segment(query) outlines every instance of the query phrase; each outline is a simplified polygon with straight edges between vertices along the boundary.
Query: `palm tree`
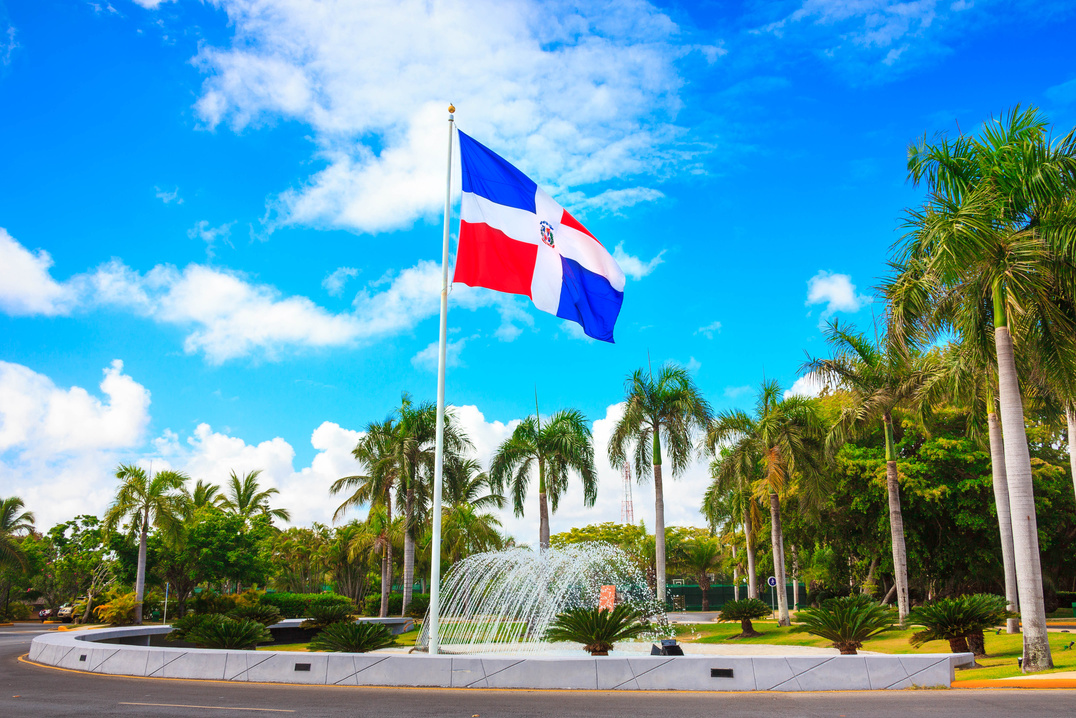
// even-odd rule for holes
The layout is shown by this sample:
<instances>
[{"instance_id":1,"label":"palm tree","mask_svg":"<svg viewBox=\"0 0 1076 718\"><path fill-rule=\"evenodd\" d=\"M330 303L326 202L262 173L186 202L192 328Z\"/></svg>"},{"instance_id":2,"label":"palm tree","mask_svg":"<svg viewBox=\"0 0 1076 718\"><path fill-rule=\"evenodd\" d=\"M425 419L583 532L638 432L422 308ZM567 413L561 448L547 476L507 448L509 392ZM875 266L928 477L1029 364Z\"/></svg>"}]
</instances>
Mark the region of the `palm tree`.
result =
<instances>
[{"instance_id":1,"label":"palm tree","mask_svg":"<svg viewBox=\"0 0 1076 718\"><path fill-rule=\"evenodd\" d=\"M657 598L664 605L666 598L666 563L662 444L667 451L672 467L672 477L677 477L685 471L693 456L694 430L704 430L711 417L711 410L685 368L668 363L660 369L656 381L651 373L637 370L627 379L624 414L613 430L609 446L609 460L614 469L621 469L628 460L629 446L634 446L632 461L637 468L652 464L655 495L655 558Z\"/></svg>"},{"instance_id":2,"label":"palm tree","mask_svg":"<svg viewBox=\"0 0 1076 718\"><path fill-rule=\"evenodd\" d=\"M1031 468L1012 328L1022 324L1035 338L1028 342L1063 346L1075 329L1054 298L1071 296L1072 271L1076 264L1075 228L1071 220L1071 197L1076 184L1076 131L1051 144L1047 137L1047 123L1037 109L1015 110L985 125L980 136L919 143L909 149L909 175L915 184L926 182L929 197L922 208L908 212L908 231L896 263L897 275L890 284L890 300L898 322L928 328L928 338L949 330L973 338L978 327L992 322L997 363L1000 409L1024 639L1023 671L1045 670L1053 665L1047 634ZM909 293L900 291L907 276L918 289Z\"/></svg>"},{"instance_id":3,"label":"palm tree","mask_svg":"<svg viewBox=\"0 0 1076 718\"><path fill-rule=\"evenodd\" d=\"M728 529L732 527L742 527L743 531L748 583L748 598L758 598L758 589L756 565L756 536L761 523L759 505L754 496L752 487L761 477L761 456L734 456L727 452L711 461L710 470L712 481L704 496L702 512L712 528L724 525ZM734 581L738 581L738 575L734 575ZM739 588L737 584L736 589L737 600Z\"/></svg>"},{"instance_id":4,"label":"palm tree","mask_svg":"<svg viewBox=\"0 0 1076 718\"><path fill-rule=\"evenodd\" d=\"M899 349L885 338L875 343L869 342L865 336L834 321L829 326L826 337L832 351L832 359L809 358L803 369L817 375L821 380L844 390L849 403L843 410L831 434L835 446L843 443L847 429L862 429L876 421L882 421L885 440L886 480L892 550L899 620L903 623L909 611L907 561L901 505L893 413L896 409L912 407L925 386L931 381L934 369L926 357Z\"/></svg>"},{"instance_id":5,"label":"palm tree","mask_svg":"<svg viewBox=\"0 0 1076 718\"><path fill-rule=\"evenodd\" d=\"M258 480L261 470L257 469L246 473L240 478L233 469L230 473L227 489L228 495L219 502L219 506L227 511L249 519L256 515L264 515L284 521L290 521L290 513L287 509L279 508L271 508L269 498L280 493L275 486L261 491Z\"/></svg>"},{"instance_id":6,"label":"palm tree","mask_svg":"<svg viewBox=\"0 0 1076 718\"><path fill-rule=\"evenodd\" d=\"M454 563L473 553L497 550L503 547L503 538L500 532L501 522L493 514L480 512L477 507L469 503L459 503L445 509L443 521L442 540L442 558L450 563Z\"/></svg>"},{"instance_id":7,"label":"palm tree","mask_svg":"<svg viewBox=\"0 0 1076 718\"><path fill-rule=\"evenodd\" d=\"M398 465L398 504L402 504L405 527L403 550L403 580L402 615L406 616L412 595L415 563L415 541L421 526L420 516L425 513L425 500L434 471L436 432L436 404L429 402L415 405L407 393L402 396L398 422L394 426L393 459ZM452 411L445 411L444 453L447 458L471 448L470 441L455 421Z\"/></svg>"},{"instance_id":8,"label":"palm tree","mask_svg":"<svg viewBox=\"0 0 1076 718\"><path fill-rule=\"evenodd\" d=\"M539 513L539 544L542 551L549 547L549 514L557 510L561 496L567 490L569 474L573 472L578 474L582 482L585 506L595 505L597 486L591 431L583 414L576 409L557 411L543 426L537 417L528 417L517 426L510 437L501 444L493 458L490 473L491 483L497 494L507 489L512 492L514 515L522 517L527 490L534 471L538 474Z\"/></svg>"},{"instance_id":9,"label":"palm tree","mask_svg":"<svg viewBox=\"0 0 1076 718\"><path fill-rule=\"evenodd\" d=\"M709 611L708 591L711 585L710 574L720 563L722 556L722 548L717 538L709 537L708 538L693 540L683 549L682 568L690 575L695 577L702 593L702 611Z\"/></svg>"},{"instance_id":10,"label":"palm tree","mask_svg":"<svg viewBox=\"0 0 1076 718\"><path fill-rule=\"evenodd\" d=\"M351 508L367 505L371 507L367 520L371 525L374 538L370 539L364 534L358 543L353 544L352 556L357 556L372 546L382 553L380 617L387 617L389 596L392 579L392 543L388 536L392 521L392 492L397 482L399 466L394 457L396 423L391 417L381 422L370 423L352 453L366 473L341 478L334 482L329 490L333 496L343 491L352 491L335 511L333 520L338 521Z\"/></svg>"},{"instance_id":11,"label":"palm tree","mask_svg":"<svg viewBox=\"0 0 1076 718\"><path fill-rule=\"evenodd\" d=\"M444 506L450 507L466 504L478 509L493 508L503 508L505 501L503 495L494 490L488 474L482 471L480 463L475 459L454 454L446 455L443 471L442 501Z\"/></svg>"},{"instance_id":12,"label":"palm tree","mask_svg":"<svg viewBox=\"0 0 1076 718\"><path fill-rule=\"evenodd\" d=\"M739 410L722 412L709 424L704 442L707 450L714 456L724 447L730 460L750 461L752 457L760 457L761 477L755 484L756 494L768 496L771 516L771 534L776 580L781 588L777 591L780 626L790 626L786 590L786 573L780 503L781 495L795 487L802 503L815 506L820 505L827 489L825 477L821 470L823 423L815 401L801 396L790 396L782 400L780 387L776 381L763 382L759 393L754 418Z\"/></svg>"},{"instance_id":13,"label":"palm tree","mask_svg":"<svg viewBox=\"0 0 1076 718\"><path fill-rule=\"evenodd\" d=\"M136 593L135 625L142 625L142 606L145 588L147 537L151 526L161 529L170 529L183 509L183 487L188 478L184 473L172 471L161 471L151 475L140 467L128 464L120 464L115 475L121 482L115 498L104 516L103 527L106 534L114 532L122 522L129 519L133 528L139 534L139 547L136 578Z\"/></svg>"},{"instance_id":14,"label":"palm tree","mask_svg":"<svg viewBox=\"0 0 1076 718\"><path fill-rule=\"evenodd\" d=\"M24 501L18 497L8 497L0 501L0 567L17 565L15 566L26 567L26 559L16 539L19 534L28 534L33 531L35 518L32 512L24 511Z\"/></svg>"},{"instance_id":15,"label":"palm tree","mask_svg":"<svg viewBox=\"0 0 1076 718\"><path fill-rule=\"evenodd\" d=\"M226 500L224 496L220 494L220 488L218 485L209 483L199 478L193 490L188 493L191 511L202 508L209 507L220 507Z\"/></svg>"}]
</instances>

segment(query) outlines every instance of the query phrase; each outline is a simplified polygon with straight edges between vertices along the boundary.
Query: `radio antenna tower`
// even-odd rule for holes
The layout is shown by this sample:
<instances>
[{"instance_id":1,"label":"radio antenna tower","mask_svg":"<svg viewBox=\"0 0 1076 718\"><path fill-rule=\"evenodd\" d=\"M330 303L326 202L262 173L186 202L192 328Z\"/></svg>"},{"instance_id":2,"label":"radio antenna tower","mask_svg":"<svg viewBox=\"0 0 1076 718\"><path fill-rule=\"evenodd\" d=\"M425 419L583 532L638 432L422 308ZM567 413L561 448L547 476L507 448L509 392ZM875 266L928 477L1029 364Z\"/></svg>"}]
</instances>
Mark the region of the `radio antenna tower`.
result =
<instances>
[{"instance_id":1,"label":"radio antenna tower","mask_svg":"<svg viewBox=\"0 0 1076 718\"><path fill-rule=\"evenodd\" d=\"M630 462L625 461L623 472L623 496L621 504L621 523L625 525L634 525L634 517L631 482L631 469Z\"/></svg>"}]
</instances>

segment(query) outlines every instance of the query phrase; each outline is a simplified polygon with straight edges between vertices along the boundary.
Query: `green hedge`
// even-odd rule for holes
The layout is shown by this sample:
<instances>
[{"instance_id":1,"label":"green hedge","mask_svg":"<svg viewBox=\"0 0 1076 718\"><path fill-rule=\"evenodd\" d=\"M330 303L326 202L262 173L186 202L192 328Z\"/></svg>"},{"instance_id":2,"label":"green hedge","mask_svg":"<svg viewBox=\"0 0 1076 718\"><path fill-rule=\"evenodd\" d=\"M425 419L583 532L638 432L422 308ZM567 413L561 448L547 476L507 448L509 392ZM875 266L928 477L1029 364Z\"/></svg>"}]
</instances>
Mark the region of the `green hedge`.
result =
<instances>
[{"instance_id":1,"label":"green hedge","mask_svg":"<svg viewBox=\"0 0 1076 718\"><path fill-rule=\"evenodd\" d=\"M414 593L409 605L408 616L415 618L423 618L429 607L430 598L429 594ZM370 617L379 615L381 599L380 594L371 594L366 597L363 607L363 615ZM388 616L399 616L402 608L402 593L390 593Z\"/></svg>"},{"instance_id":2,"label":"green hedge","mask_svg":"<svg viewBox=\"0 0 1076 718\"><path fill-rule=\"evenodd\" d=\"M269 605L278 608L285 618L310 618L310 609L315 606L320 607L339 605L353 606L351 599L346 596L333 593L310 594L284 593L266 593L259 600L264 605Z\"/></svg>"},{"instance_id":3,"label":"green hedge","mask_svg":"<svg viewBox=\"0 0 1076 718\"><path fill-rule=\"evenodd\" d=\"M1056 594L1059 608L1063 609L1067 609L1071 608L1073 603L1076 603L1076 592L1058 591Z\"/></svg>"}]
</instances>

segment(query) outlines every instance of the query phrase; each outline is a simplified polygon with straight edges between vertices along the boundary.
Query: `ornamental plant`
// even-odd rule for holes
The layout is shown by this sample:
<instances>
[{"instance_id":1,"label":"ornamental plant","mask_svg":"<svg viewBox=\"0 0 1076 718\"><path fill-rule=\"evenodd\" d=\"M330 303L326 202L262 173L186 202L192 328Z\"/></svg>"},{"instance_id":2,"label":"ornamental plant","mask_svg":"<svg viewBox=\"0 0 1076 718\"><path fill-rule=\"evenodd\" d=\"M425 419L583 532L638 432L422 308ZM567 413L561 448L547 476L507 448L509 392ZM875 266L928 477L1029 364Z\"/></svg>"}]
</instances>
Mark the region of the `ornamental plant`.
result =
<instances>
[{"instance_id":1,"label":"ornamental plant","mask_svg":"<svg viewBox=\"0 0 1076 718\"><path fill-rule=\"evenodd\" d=\"M310 650L316 651L362 653L393 645L394 639L388 628L381 623L365 622L356 623L346 622L338 622L327 625L310 643Z\"/></svg>"},{"instance_id":2,"label":"ornamental plant","mask_svg":"<svg viewBox=\"0 0 1076 718\"><path fill-rule=\"evenodd\" d=\"M188 614L171 622L171 631L166 638L171 641L180 640L188 640L188 636L192 633L206 625L224 620L224 615L212 613L207 614L203 613L188 613Z\"/></svg>"},{"instance_id":3,"label":"ornamental plant","mask_svg":"<svg viewBox=\"0 0 1076 718\"><path fill-rule=\"evenodd\" d=\"M347 622L351 620L354 610L351 605L311 605L309 611L310 616L302 622L301 627L309 629L321 629L336 623Z\"/></svg>"},{"instance_id":4,"label":"ornamental plant","mask_svg":"<svg viewBox=\"0 0 1076 718\"><path fill-rule=\"evenodd\" d=\"M747 598L736 601L729 601L724 604L718 616L718 620L724 622L741 621L741 633L730 638L747 638L763 635L753 629L752 620L762 618L771 615L771 608L764 602L756 598Z\"/></svg>"},{"instance_id":5,"label":"ornamental plant","mask_svg":"<svg viewBox=\"0 0 1076 718\"><path fill-rule=\"evenodd\" d=\"M649 627L639 622L641 615L638 611L626 604L620 604L611 611L597 608L578 608L559 614L546 632L545 640L583 643L583 649L596 656L603 656L613 649L616 642L640 636Z\"/></svg>"},{"instance_id":6,"label":"ornamental plant","mask_svg":"<svg viewBox=\"0 0 1076 718\"><path fill-rule=\"evenodd\" d=\"M969 643L977 643L976 639L982 640L984 630L1004 622L1008 618L1016 615L1007 611L1004 597L986 594L978 594L938 600L932 604L915 608L909 614L909 623L922 626L926 629L911 635L910 641L915 648L933 640L947 640L953 653L974 652L978 655L985 655L985 645L976 647L983 652L973 651Z\"/></svg>"},{"instance_id":7,"label":"ornamental plant","mask_svg":"<svg viewBox=\"0 0 1076 718\"><path fill-rule=\"evenodd\" d=\"M114 626L121 626L130 625L136 622L136 610L140 605L135 592L117 596L107 603L99 605L94 611L99 620Z\"/></svg>"},{"instance_id":8,"label":"ornamental plant","mask_svg":"<svg viewBox=\"0 0 1076 718\"><path fill-rule=\"evenodd\" d=\"M239 605L227 614L227 617L238 620L252 620L268 627L280 622L283 617L279 609L275 606L258 604L248 604L244 605Z\"/></svg>"},{"instance_id":9,"label":"ornamental plant","mask_svg":"<svg viewBox=\"0 0 1076 718\"><path fill-rule=\"evenodd\" d=\"M218 620L206 622L189 631L186 636L188 640L203 648L254 650L258 644L272 642L273 639L267 627L255 621L249 620L237 620L221 616Z\"/></svg>"},{"instance_id":10,"label":"ornamental plant","mask_svg":"<svg viewBox=\"0 0 1076 718\"><path fill-rule=\"evenodd\" d=\"M839 649L842 655L856 655L863 642L893 628L894 615L890 608L876 602L869 596L860 594L825 600L820 607L804 609L798 613L797 619L802 625L796 629L833 641L833 647Z\"/></svg>"}]
</instances>

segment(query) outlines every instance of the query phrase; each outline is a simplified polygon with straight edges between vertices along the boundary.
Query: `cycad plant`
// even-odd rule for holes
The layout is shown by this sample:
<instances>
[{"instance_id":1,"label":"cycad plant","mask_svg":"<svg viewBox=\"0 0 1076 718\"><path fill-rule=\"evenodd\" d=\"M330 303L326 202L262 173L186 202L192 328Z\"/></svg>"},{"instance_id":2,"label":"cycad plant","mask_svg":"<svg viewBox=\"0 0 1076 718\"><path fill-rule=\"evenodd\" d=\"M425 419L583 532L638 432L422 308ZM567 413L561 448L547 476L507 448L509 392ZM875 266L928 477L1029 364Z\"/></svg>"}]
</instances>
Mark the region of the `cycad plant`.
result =
<instances>
[{"instance_id":1,"label":"cycad plant","mask_svg":"<svg viewBox=\"0 0 1076 718\"><path fill-rule=\"evenodd\" d=\"M909 639L915 648L933 640L947 640L953 653L972 651L969 639L981 638L984 631L1005 621L1011 614L1006 610L1004 597L985 594L978 594L942 599L931 604L914 608L907 619L914 625L923 626L925 630L917 632ZM985 655L985 646L982 646L978 655Z\"/></svg>"},{"instance_id":2,"label":"cycad plant","mask_svg":"<svg viewBox=\"0 0 1076 718\"><path fill-rule=\"evenodd\" d=\"M273 639L267 627L253 620L236 620L221 616L219 620L208 621L187 632L186 639L203 648L254 650L258 644L272 642Z\"/></svg>"},{"instance_id":3,"label":"cycad plant","mask_svg":"<svg viewBox=\"0 0 1076 718\"><path fill-rule=\"evenodd\" d=\"M647 630L648 626L639 622L641 615L637 610L626 604L620 604L611 610L595 608L582 608L572 609L558 615L547 631L545 640L577 643L581 643L586 651L595 656L606 656L614 647L615 643L637 637Z\"/></svg>"},{"instance_id":4,"label":"cycad plant","mask_svg":"<svg viewBox=\"0 0 1076 718\"><path fill-rule=\"evenodd\" d=\"M389 629L380 623L366 622L355 623L345 622L330 624L316 636L310 643L310 649L314 651L359 653L371 651L386 647L393 644L394 639Z\"/></svg>"},{"instance_id":5,"label":"cycad plant","mask_svg":"<svg viewBox=\"0 0 1076 718\"><path fill-rule=\"evenodd\" d=\"M310 606L309 612L310 616L302 622L301 627L308 629L320 629L337 623L350 622L355 610L351 605L314 605Z\"/></svg>"},{"instance_id":6,"label":"cycad plant","mask_svg":"<svg viewBox=\"0 0 1076 718\"><path fill-rule=\"evenodd\" d=\"M240 605L228 613L228 617L237 620L251 620L268 627L276 624L283 620L283 616L280 610L276 606L263 604L255 604L253 605Z\"/></svg>"},{"instance_id":7,"label":"cycad plant","mask_svg":"<svg viewBox=\"0 0 1076 718\"><path fill-rule=\"evenodd\" d=\"M772 612L770 607L764 602L756 598L747 598L736 601L729 601L724 604L716 620L723 622L741 621L741 633L729 638L748 638L763 635L753 629L752 620L770 616Z\"/></svg>"},{"instance_id":8,"label":"cycad plant","mask_svg":"<svg viewBox=\"0 0 1076 718\"><path fill-rule=\"evenodd\" d=\"M809 608L798 611L797 620L803 625L798 629L828 640L844 655L856 655L863 642L893 628L894 616L890 608L875 601L870 597L862 594L825 600L819 608Z\"/></svg>"}]
</instances>

